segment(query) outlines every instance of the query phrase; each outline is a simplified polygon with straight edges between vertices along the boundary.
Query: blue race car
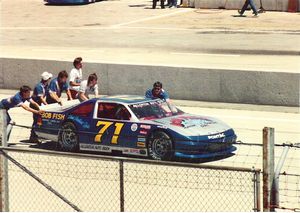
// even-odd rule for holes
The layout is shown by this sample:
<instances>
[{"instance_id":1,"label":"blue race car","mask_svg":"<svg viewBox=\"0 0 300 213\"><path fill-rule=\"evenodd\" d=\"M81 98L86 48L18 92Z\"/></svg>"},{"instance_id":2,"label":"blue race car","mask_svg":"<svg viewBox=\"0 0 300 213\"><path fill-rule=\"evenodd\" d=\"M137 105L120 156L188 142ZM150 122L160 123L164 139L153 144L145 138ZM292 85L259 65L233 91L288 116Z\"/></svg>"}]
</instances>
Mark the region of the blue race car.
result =
<instances>
[{"instance_id":1,"label":"blue race car","mask_svg":"<svg viewBox=\"0 0 300 213\"><path fill-rule=\"evenodd\" d=\"M43 0L49 4L84 4L93 3L97 0Z\"/></svg>"},{"instance_id":2,"label":"blue race car","mask_svg":"<svg viewBox=\"0 0 300 213\"><path fill-rule=\"evenodd\" d=\"M188 114L180 110L168 102L159 99L153 100L138 96L109 96L102 98L94 98L81 103L73 104L69 107L63 107L59 106L51 109L44 109L45 113L39 116L34 128L39 137L58 142L60 149L67 151L76 151L83 150L105 152L120 152L124 154L149 157L153 159L162 160L170 160L174 157L187 158L208 158L228 155L237 149L232 145L236 140L236 136L232 128L221 121L214 118Z\"/></svg>"}]
</instances>

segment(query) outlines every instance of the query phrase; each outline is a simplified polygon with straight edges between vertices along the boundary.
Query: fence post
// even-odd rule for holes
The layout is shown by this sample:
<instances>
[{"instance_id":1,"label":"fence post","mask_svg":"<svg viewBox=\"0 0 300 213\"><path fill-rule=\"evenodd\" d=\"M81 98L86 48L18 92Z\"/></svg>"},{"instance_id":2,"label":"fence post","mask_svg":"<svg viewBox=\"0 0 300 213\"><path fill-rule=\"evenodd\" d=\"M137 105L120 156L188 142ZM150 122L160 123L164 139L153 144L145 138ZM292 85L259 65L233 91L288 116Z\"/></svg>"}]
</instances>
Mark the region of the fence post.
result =
<instances>
[{"instance_id":1,"label":"fence post","mask_svg":"<svg viewBox=\"0 0 300 213\"><path fill-rule=\"evenodd\" d=\"M120 181L120 212L124 212L124 171L123 162L124 164L123 160L121 160L119 161L119 165Z\"/></svg>"},{"instance_id":2,"label":"fence post","mask_svg":"<svg viewBox=\"0 0 300 213\"><path fill-rule=\"evenodd\" d=\"M0 169L0 175L1 193L1 211L8 212L9 210L9 197L8 178L8 160L1 153L0 158L1 158L0 161L1 168ZM1 120L2 124L1 133L1 146L6 147L7 147L7 119L6 110L1 109L0 112Z\"/></svg>"},{"instance_id":3,"label":"fence post","mask_svg":"<svg viewBox=\"0 0 300 213\"><path fill-rule=\"evenodd\" d=\"M274 207L271 206L272 200L271 201L272 195L271 193L274 176L274 128L266 127L263 130L263 211L268 211L266 212L274 211Z\"/></svg>"}]
</instances>

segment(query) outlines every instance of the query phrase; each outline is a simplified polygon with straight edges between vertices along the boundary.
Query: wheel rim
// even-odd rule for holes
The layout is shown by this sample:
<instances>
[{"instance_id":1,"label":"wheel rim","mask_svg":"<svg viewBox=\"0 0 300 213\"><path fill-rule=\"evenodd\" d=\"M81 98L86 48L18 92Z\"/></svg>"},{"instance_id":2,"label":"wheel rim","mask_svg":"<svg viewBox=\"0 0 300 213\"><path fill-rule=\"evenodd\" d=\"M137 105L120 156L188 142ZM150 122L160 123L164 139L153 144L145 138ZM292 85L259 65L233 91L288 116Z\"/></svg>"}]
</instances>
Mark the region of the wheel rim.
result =
<instances>
[{"instance_id":1,"label":"wheel rim","mask_svg":"<svg viewBox=\"0 0 300 213\"><path fill-rule=\"evenodd\" d=\"M152 149L154 154L160 157L164 157L169 151L169 140L164 138L160 138L162 139L155 139L153 140Z\"/></svg>"},{"instance_id":2,"label":"wheel rim","mask_svg":"<svg viewBox=\"0 0 300 213\"><path fill-rule=\"evenodd\" d=\"M73 128L70 126L65 126L67 127L63 128L62 136L62 140L61 140L64 147L73 147L77 144L77 140L76 133L75 133Z\"/></svg>"}]
</instances>

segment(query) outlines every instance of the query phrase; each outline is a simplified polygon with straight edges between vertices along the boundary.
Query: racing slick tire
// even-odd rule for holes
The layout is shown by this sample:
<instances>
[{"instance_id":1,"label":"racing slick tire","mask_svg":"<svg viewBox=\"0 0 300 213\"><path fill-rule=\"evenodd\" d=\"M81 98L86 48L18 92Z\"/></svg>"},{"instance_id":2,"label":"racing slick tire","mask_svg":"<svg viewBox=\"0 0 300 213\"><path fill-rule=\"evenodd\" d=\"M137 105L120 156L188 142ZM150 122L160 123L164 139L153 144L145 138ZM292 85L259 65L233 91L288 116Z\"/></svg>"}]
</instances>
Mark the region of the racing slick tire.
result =
<instances>
[{"instance_id":1,"label":"racing slick tire","mask_svg":"<svg viewBox=\"0 0 300 213\"><path fill-rule=\"evenodd\" d=\"M64 151L74 152L79 150L79 143L78 139L77 130L75 126L72 122L67 122L62 125L62 128L59 134L59 141L58 141L60 149Z\"/></svg>"},{"instance_id":2,"label":"racing slick tire","mask_svg":"<svg viewBox=\"0 0 300 213\"><path fill-rule=\"evenodd\" d=\"M170 160L174 157L174 153L173 144L172 140L169 135L162 131L154 131L150 136L147 145L149 156L151 158L155 160L166 160L166 161Z\"/></svg>"}]
</instances>

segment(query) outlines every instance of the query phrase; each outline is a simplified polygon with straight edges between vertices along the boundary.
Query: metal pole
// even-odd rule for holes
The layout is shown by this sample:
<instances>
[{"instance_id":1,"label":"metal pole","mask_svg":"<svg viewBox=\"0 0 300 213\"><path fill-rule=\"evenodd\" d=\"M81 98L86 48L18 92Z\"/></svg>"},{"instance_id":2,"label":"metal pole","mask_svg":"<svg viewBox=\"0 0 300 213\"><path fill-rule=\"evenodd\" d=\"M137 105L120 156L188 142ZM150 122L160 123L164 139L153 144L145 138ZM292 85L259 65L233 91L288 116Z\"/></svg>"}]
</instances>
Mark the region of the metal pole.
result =
<instances>
[{"instance_id":1,"label":"metal pole","mask_svg":"<svg viewBox=\"0 0 300 213\"><path fill-rule=\"evenodd\" d=\"M9 210L9 197L8 178L8 161L6 157L4 157L1 153L2 158L0 163L1 165L1 172L0 170L1 176L1 194L2 208L3 211L8 212ZM2 140L1 142L3 147L7 147L7 119L6 110L1 109L2 125L2 132L1 130L2 136ZM3 195L2 193L3 191Z\"/></svg>"},{"instance_id":2,"label":"metal pole","mask_svg":"<svg viewBox=\"0 0 300 213\"><path fill-rule=\"evenodd\" d=\"M279 206L279 182L280 172L283 166L285 161L290 147L289 146L285 146L278 162L276 167L273 184L272 191L272 206L277 207Z\"/></svg>"},{"instance_id":3,"label":"metal pole","mask_svg":"<svg viewBox=\"0 0 300 213\"><path fill-rule=\"evenodd\" d=\"M254 209L252 209L256 212L259 212L261 207L260 206L261 201L260 198L260 171L258 171L254 170L253 176L254 188Z\"/></svg>"},{"instance_id":4,"label":"metal pole","mask_svg":"<svg viewBox=\"0 0 300 213\"><path fill-rule=\"evenodd\" d=\"M124 175L123 160L121 160L119 161L119 165L120 181L120 212L124 212Z\"/></svg>"},{"instance_id":5,"label":"metal pole","mask_svg":"<svg viewBox=\"0 0 300 213\"><path fill-rule=\"evenodd\" d=\"M265 127L263 130L263 211L268 211L266 212L274 211L274 209L271 205L271 193L272 185L274 177L274 128Z\"/></svg>"},{"instance_id":6,"label":"metal pole","mask_svg":"<svg viewBox=\"0 0 300 213\"><path fill-rule=\"evenodd\" d=\"M256 176L256 194L257 192L256 197L257 199L256 204L257 212L260 212L261 210L261 198L260 194L261 196L260 179L260 171L257 171L255 172Z\"/></svg>"}]
</instances>

